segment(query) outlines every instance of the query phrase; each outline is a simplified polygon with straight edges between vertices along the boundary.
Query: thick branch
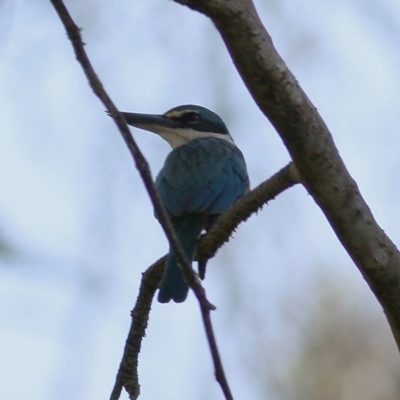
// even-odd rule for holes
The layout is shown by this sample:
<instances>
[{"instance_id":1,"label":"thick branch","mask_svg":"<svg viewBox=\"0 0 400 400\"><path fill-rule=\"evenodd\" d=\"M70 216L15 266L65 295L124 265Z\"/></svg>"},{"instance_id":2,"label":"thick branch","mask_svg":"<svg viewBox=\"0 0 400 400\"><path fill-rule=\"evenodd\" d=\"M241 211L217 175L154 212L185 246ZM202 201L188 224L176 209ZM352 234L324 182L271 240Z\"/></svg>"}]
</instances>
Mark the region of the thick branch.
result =
<instances>
[{"instance_id":1,"label":"thick branch","mask_svg":"<svg viewBox=\"0 0 400 400\"><path fill-rule=\"evenodd\" d=\"M222 36L235 65L257 104L274 126L283 140L297 167L306 187L327 218L339 239L361 272L385 310L400 348L400 256L397 248L377 224L368 206L362 197L355 182L347 170L339 154L328 129L315 108L304 92L275 49L269 35L262 24L251 0L175 0L203 13L211 18Z\"/></svg>"}]
</instances>

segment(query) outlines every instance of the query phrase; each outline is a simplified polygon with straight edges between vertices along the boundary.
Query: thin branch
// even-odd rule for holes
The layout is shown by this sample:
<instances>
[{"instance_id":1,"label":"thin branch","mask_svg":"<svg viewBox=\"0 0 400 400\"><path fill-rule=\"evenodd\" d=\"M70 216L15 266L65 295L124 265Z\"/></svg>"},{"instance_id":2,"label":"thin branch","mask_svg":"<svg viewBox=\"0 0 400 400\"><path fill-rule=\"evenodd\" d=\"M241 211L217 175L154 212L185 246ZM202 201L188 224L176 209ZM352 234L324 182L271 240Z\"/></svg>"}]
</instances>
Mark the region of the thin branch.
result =
<instances>
[{"instance_id":1,"label":"thin branch","mask_svg":"<svg viewBox=\"0 0 400 400\"><path fill-rule=\"evenodd\" d=\"M139 396L140 390L138 375L138 359L141 348L142 339L145 337L145 333L148 323L151 306L155 293L159 285L162 275L164 266L166 259L165 255L145 271L142 277L139 293L135 306L131 314L132 319L130 330L127 337L123 355L117 375L115 384L109 400L118 400L121 394L122 389L124 386L129 395L130 399L135 399Z\"/></svg>"},{"instance_id":2,"label":"thin branch","mask_svg":"<svg viewBox=\"0 0 400 400\"><path fill-rule=\"evenodd\" d=\"M210 258L214 256L216 252L236 229L239 224L244 221L253 213L257 212L261 207L300 180L294 164L290 163L270 178L251 191L226 211L218 220L212 230L203 236L197 248L198 260L205 262ZM132 314L132 321L116 380L110 400L118 400L123 386L124 382L131 399L136 399L139 393L138 368L138 358L141 347L141 342L145 335L145 330L147 326L152 299L160 281L167 256L165 255L148 268L143 275L138 298ZM216 379L224 389L226 398L232 398L223 370L210 318L206 317L203 322L207 335L212 339L208 341L214 362ZM203 278L205 271L203 267ZM207 317L210 314L204 313Z\"/></svg>"},{"instance_id":3,"label":"thin branch","mask_svg":"<svg viewBox=\"0 0 400 400\"><path fill-rule=\"evenodd\" d=\"M215 375L217 381L220 385L225 396L225 400L233 400L233 396L231 392L229 384L226 377L220 356L213 329L210 312L203 308L203 304L199 303L202 308L203 323L208 341L209 346L213 361L214 365L214 369Z\"/></svg>"},{"instance_id":4,"label":"thin branch","mask_svg":"<svg viewBox=\"0 0 400 400\"><path fill-rule=\"evenodd\" d=\"M200 301L204 302L209 309L215 308L207 299L203 288L202 287L190 265L176 236L169 217L156 188L147 161L140 150L131 134L125 121L104 89L91 64L84 49L84 45L80 35L79 29L74 22L68 12L62 0L50 0L57 11L64 25L75 52L77 60L80 63L92 89L107 109L108 113L112 116L127 146L131 153L136 166L143 181L152 203L159 221L180 265L182 266L184 275L188 283Z\"/></svg>"},{"instance_id":5,"label":"thin branch","mask_svg":"<svg viewBox=\"0 0 400 400\"><path fill-rule=\"evenodd\" d=\"M218 363L213 366L219 373L224 376L224 372L220 360L218 349L215 344L215 339L210 328L210 311L216 309L207 299L204 288L201 285L195 273L191 267L175 234L170 219L160 198L152 178L148 164L132 136L127 125L108 95L105 91L90 62L84 49L84 45L80 35L79 29L71 17L62 0L51 0L66 30L73 47L77 60L81 65L92 89L114 119L122 136L132 155L136 166L147 190L160 223L181 267L186 280L198 299L204 324L209 329L206 329L206 336L209 343L212 354L213 361ZM230 391L226 378L218 380L225 395L230 395ZM229 400L233 397L225 397ZM127 390L126 381L124 385Z\"/></svg>"},{"instance_id":6,"label":"thin branch","mask_svg":"<svg viewBox=\"0 0 400 400\"><path fill-rule=\"evenodd\" d=\"M202 237L197 249L197 259L199 263L199 274L201 279L204 279L206 264L209 259L213 257L221 246L228 241L230 237L240 223L246 221L252 214L257 212L269 201L273 199L279 194L294 185L299 181L295 167L293 163L289 164L244 196L225 212L221 216L207 234Z\"/></svg>"},{"instance_id":7,"label":"thin branch","mask_svg":"<svg viewBox=\"0 0 400 400\"><path fill-rule=\"evenodd\" d=\"M153 180L148 163L136 143L125 121L104 89L102 84L97 76L85 51L83 42L80 35L80 31L69 14L62 0L50 0L58 13L60 18L63 23L73 47L77 60L81 65L91 88L106 108L108 112L113 118L127 146L130 151L136 166L143 181L161 225L180 264L185 266L184 270L185 276L195 292L199 290L199 283L196 284L196 280L183 251L176 237L168 215L158 193ZM200 293L198 297L204 300L203 296Z\"/></svg>"}]
</instances>

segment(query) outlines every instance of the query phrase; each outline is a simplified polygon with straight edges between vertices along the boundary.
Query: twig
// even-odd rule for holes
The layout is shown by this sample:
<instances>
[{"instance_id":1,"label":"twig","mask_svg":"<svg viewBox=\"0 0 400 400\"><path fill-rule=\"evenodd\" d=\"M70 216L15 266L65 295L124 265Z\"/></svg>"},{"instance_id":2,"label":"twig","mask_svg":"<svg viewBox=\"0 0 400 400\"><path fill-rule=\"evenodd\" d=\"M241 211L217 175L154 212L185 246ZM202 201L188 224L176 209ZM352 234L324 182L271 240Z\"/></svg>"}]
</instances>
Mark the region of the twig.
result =
<instances>
[{"instance_id":1,"label":"twig","mask_svg":"<svg viewBox=\"0 0 400 400\"><path fill-rule=\"evenodd\" d=\"M182 267L183 273L186 280L198 299L203 321L210 321L210 311L216 308L208 301L204 290L191 267L177 239L168 215L163 205L153 181L148 164L132 136L127 125L108 95L105 91L90 62L84 49L84 45L80 35L79 29L71 17L62 0L50 0L57 12L66 30L73 47L77 60L81 65L92 89L106 108L115 121L121 134L129 149L149 195L160 223L166 235L179 263ZM217 347L213 345L215 338L210 335L211 330L206 330L206 335L213 353L213 360L218 360L219 356ZM219 370L221 374L224 374L221 363L214 368ZM222 387L223 392L226 393L226 388ZM127 390L126 382L122 382ZM224 381L227 384L226 378Z\"/></svg>"},{"instance_id":2,"label":"twig","mask_svg":"<svg viewBox=\"0 0 400 400\"><path fill-rule=\"evenodd\" d=\"M204 235L198 245L196 258L199 263L199 274L201 279L204 279L206 265L207 261L215 255L217 251L230 237L240 223L245 221L254 213L258 211L269 201L273 199L282 192L299 182L298 174L293 163L287 165L267 180L262 183L238 201L224 213L220 217L215 225L210 230L208 234Z\"/></svg>"},{"instance_id":3,"label":"twig","mask_svg":"<svg viewBox=\"0 0 400 400\"><path fill-rule=\"evenodd\" d=\"M115 384L109 400L118 400L121 394L122 388L125 387L129 395L130 399L135 399L139 396L140 390L138 375L138 359L141 348L142 339L145 337L145 333L148 323L150 310L154 295L159 285L163 271L163 268L166 260L166 256L164 256L146 270L143 274L138 297L134 308L131 314L132 319L129 333L126 342L124 352L117 375Z\"/></svg>"},{"instance_id":4,"label":"twig","mask_svg":"<svg viewBox=\"0 0 400 400\"><path fill-rule=\"evenodd\" d=\"M125 121L104 89L102 84L97 76L85 51L83 42L81 38L79 29L70 16L62 0L50 0L57 11L64 25L75 52L76 58L81 65L92 89L106 108L115 121L122 136L132 155L133 159L154 207L160 223L178 259L181 264L188 264L185 256L176 237L168 216L155 186L147 161L140 150L131 134Z\"/></svg>"},{"instance_id":5,"label":"twig","mask_svg":"<svg viewBox=\"0 0 400 400\"><path fill-rule=\"evenodd\" d=\"M213 329L210 312L207 312L207 310L203 309L203 305L204 304L200 303L202 310L203 323L208 341L209 346L213 361L214 365L215 372L215 376L217 381L220 385L223 392L225 396L226 400L234 400L226 377L220 356Z\"/></svg>"},{"instance_id":6,"label":"twig","mask_svg":"<svg viewBox=\"0 0 400 400\"><path fill-rule=\"evenodd\" d=\"M239 224L245 220L253 213L258 211L262 206L293 185L300 181L298 174L292 162L270 178L251 191L238 202L221 215L213 228L200 240L197 250L198 259L206 261L213 256L217 250L229 237ZM118 400L124 382L129 382L128 392L131 398L136 398L139 386L137 373L138 357L148 320L148 315L152 298L161 278L163 266L168 256L164 256L147 269L143 276L140 288L140 292L134 309L132 313L132 321L130 331L126 343L123 357L121 361L115 385L110 400ZM217 380L223 388L226 397L230 398L231 394L224 375L220 358L218 352L212 325L208 314L204 312L203 324L209 338L209 344L212 356L214 358L215 374Z\"/></svg>"},{"instance_id":7,"label":"twig","mask_svg":"<svg viewBox=\"0 0 400 400\"><path fill-rule=\"evenodd\" d=\"M135 163L155 210L155 213L174 252L179 263L182 267L185 278L197 297L199 301L203 301L209 309L216 309L206 298L205 292L190 265L176 236L169 217L156 188L147 161L134 140L125 121L104 89L102 84L96 74L86 54L79 30L69 14L62 0L50 0L57 11L64 25L75 52L76 58L81 65L92 89L106 108L115 121L121 134L131 153Z\"/></svg>"}]
</instances>

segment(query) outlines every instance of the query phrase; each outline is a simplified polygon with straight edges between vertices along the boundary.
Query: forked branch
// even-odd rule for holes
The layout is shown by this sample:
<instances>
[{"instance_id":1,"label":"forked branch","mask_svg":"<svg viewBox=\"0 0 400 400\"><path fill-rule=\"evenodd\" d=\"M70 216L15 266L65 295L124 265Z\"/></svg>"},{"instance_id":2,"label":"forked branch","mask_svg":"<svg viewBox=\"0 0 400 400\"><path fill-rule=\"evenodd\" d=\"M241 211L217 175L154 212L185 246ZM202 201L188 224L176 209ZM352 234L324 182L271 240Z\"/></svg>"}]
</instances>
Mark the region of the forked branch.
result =
<instances>
[{"instance_id":1,"label":"forked branch","mask_svg":"<svg viewBox=\"0 0 400 400\"><path fill-rule=\"evenodd\" d=\"M237 226L279 194L296 184L298 180L294 165L290 163L273 176L261 184L237 202L220 217L214 228L200 240L197 250L198 260L202 260L204 268L207 260L215 255L216 251L227 241ZM166 259L165 255L147 269L143 276L136 304L132 313L131 325L114 387L111 395L110 400L118 400L124 386L132 400L139 396L138 364L138 358L148 322L150 309L154 294L159 284ZM232 398L223 371L216 344L215 336L212 329L211 321L203 319L215 368L215 376L227 393L225 398ZM203 267L203 276L205 271Z\"/></svg>"}]
</instances>

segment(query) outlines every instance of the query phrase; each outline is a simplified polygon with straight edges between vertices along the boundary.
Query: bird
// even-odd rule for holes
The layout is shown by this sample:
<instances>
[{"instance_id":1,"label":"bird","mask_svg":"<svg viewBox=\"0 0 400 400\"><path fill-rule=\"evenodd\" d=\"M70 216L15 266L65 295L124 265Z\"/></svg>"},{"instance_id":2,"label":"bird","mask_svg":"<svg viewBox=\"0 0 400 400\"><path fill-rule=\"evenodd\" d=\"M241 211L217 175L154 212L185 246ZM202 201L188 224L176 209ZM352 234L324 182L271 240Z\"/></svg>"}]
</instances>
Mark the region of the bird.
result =
<instances>
[{"instance_id":1,"label":"bird","mask_svg":"<svg viewBox=\"0 0 400 400\"><path fill-rule=\"evenodd\" d=\"M163 114L145 114L125 112L120 112L127 124L137 128L155 133L168 142L172 149L166 159L163 167L157 176L155 182L156 187L169 216L177 238L188 260L192 265L197 241L203 231L209 230L221 214L231 206L241 197L249 191L249 179L244 156L233 140L224 122L215 112L198 105L182 105L171 109ZM158 300L161 304L171 301L182 303L187 297L189 288L172 248L170 248L159 289Z\"/></svg>"}]
</instances>

